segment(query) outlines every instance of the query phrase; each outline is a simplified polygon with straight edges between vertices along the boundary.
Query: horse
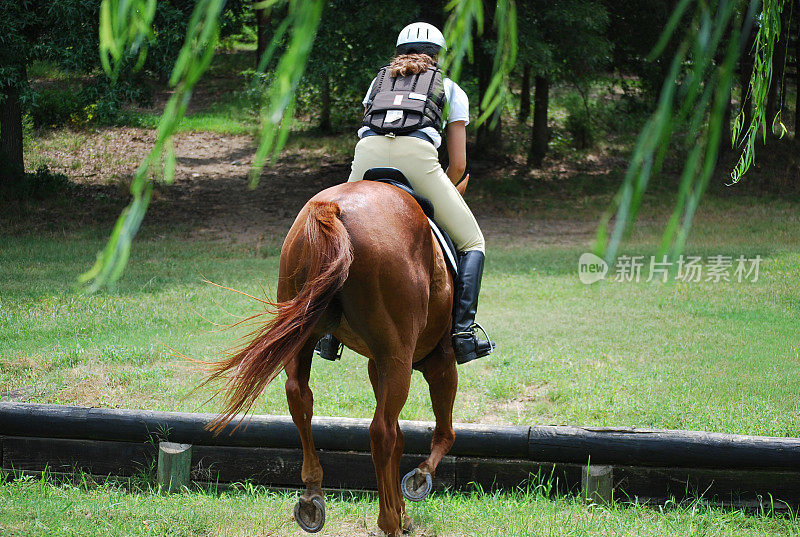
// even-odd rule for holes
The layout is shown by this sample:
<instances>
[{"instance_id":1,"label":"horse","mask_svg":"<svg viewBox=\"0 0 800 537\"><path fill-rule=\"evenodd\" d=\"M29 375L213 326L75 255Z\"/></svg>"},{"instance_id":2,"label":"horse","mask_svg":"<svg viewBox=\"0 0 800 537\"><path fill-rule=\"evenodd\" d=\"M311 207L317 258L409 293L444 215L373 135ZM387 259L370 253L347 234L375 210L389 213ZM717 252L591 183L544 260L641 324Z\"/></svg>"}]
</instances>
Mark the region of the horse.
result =
<instances>
[{"instance_id":1,"label":"horse","mask_svg":"<svg viewBox=\"0 0 800 537\"><path fill-rule=\"evenodd\" d=\"M411 530L411 518L406 514L403 493L417 502L431 491L431 477L455 440L452 414L458 379L451 338L454 280L424 212L411 195L387 183L364 180L336 185L313 196L301 209L287 235L281 249L276 302L270 302L276 315L253 333L252 341L225 359L212 365L208 381L223 380L224 410L209 427L219 433L237 414L249 412L266 386L284 369L287 377L285 387L289 410L300 436L303 452L301 477L306 489L294 508L295 519L304 531L318 532L324 524L323 470L317 456L312 433L313 396L308 384L315 343L322 336L331 332L346 346L368 359L368 373L377 403L369 431L379 499L378 527L387 535L396 536ZM428 384L435 421L429 457L400 481L399 468L405 442L397 420L408 394L413 369L420 370ZM463 194L467 182L463 180L457 189Z\"/></svg>"}]
</instances>

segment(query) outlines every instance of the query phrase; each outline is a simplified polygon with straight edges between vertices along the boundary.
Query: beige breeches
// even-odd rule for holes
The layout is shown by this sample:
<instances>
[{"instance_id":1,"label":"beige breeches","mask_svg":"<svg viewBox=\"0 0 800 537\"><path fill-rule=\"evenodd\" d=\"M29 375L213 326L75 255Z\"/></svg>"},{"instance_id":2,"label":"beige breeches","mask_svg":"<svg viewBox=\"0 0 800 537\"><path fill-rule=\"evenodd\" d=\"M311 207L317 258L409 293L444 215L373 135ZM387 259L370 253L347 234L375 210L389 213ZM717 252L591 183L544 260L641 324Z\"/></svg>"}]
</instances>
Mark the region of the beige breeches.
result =
<instances>
[{"instance_id":1,"label":"beige breeches","mask_svg":"<svg viewBox=\"0 0 800 537\"><path fill-rule=\"evenodd\" d=\"M471 211L440 165L437 152L432 143L410 136L398 136L394 138L379 135L362 138L356 146L349 182L361 180L368 169L376 167L392 167L398 169L405 175L416 192L430 200L434 207L436 221L450 236L456 248L460 252L475 250L485 251L485 241L477 222Z\"/></svg>"}]
</instances>

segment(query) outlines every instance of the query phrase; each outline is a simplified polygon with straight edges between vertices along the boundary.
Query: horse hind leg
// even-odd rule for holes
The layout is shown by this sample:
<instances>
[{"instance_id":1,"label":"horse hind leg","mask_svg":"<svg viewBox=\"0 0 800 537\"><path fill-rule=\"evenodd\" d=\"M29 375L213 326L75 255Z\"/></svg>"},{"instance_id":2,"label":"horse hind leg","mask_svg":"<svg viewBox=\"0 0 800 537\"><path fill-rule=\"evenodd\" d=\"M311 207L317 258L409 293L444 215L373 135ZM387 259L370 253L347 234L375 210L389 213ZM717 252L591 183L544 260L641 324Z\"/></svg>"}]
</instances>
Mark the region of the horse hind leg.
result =
<instances>
[{"instance_id":1,"label":"horse hind leg","mask_svg":"<svg viewBox=\"0 0 800 537\"><path fill-rule=\"evenodd\" d=\"M395 483L400 483L400 465L404 449L404 436L398 422L396 428L397 439L395 443L395 448L392 457L392 466L394 474L392 478ZM396 495L398 496L401 520L401 528L404 534L413 532L413 522L410 516L406 514L405 502L403 497L405 493Z\"/></svg>"},{"instance_id":2,"label":"horse hind leg","mask_svg":"<svg viewBox=\"0 0 800 537\"><path fill-rule=\"evenodd\" d=\"M421 369L424 377L429 385L432 406L436 421L431 444L431 452L428 458L415 469L404 476L401 482L401 488L404 496L411 501L420 501L427 497L432 488L432 478L441 459L448 453L454 442L455 436L452 424L452 413L457 387L457 376L456 363L448 335L428 357Z\"/></svg>"},{"instance_id":3,"label":"horse hind leg","mask_svg":"<svg viewBox=\"0 0 800 537\"><path fill-rule=\"evenodd\" d=\"M311 428L311 421L313 413L313 395L308 385L314 345L316 338L311 337L295 359L289 361L285 367L287 378L285 386L289 409L293 420L299 431L303 450L303 461L301 477L306 487L305 493L300 497L294 509L295 520L302 529L312 533L321 530L325 522L325 506L322 486L323 471L314 444Z\"/></svg>"},{"instance_id":4,"label":"horse hind leg","mask_svg":"<svg viewBox=\"0 0 800 537\"><path fill-rule=\"evenodd\" d=\"M392 536L402 535L403 527L407 527L410 521L404 519L404 505L399 485L399 464L403 446L403 437L398 424L399 414L407 398L411 375L410 359L411 351L409 351L409 363L407 368L403 366L403 361L390 358L377 356L369 362L369 374L376 398L376 411L370 426L371 450L376 473L379 496L379 509L378 526L386 534Z\"/></svg>"}]
</instances>

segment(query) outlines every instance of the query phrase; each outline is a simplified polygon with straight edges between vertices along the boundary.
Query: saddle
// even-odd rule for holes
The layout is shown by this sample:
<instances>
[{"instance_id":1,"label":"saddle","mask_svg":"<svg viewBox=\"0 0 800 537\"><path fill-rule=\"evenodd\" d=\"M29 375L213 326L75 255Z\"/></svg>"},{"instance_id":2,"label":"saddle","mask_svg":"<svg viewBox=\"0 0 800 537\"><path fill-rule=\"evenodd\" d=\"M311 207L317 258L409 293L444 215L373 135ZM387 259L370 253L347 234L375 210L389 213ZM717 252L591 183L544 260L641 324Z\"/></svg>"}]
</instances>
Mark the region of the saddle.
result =
<instances>
[{"instance_id":1,"label":"saddle","mask_svg":"<svg viewBox=\"0 0 800 537\"><path fill-rule=\"evenodd\" d=\"M363 180L367 180L387 183L400 189L412 196L422 209L428 220L434 235L441 247L448 265L454 274L458 274L457 252L452 241L446 232L435 223L433 205L429 199L416 193L404 174L399 169L388 167L380 167L378 168L371 168L364 173Z\"/></svg>"}]
</instances>

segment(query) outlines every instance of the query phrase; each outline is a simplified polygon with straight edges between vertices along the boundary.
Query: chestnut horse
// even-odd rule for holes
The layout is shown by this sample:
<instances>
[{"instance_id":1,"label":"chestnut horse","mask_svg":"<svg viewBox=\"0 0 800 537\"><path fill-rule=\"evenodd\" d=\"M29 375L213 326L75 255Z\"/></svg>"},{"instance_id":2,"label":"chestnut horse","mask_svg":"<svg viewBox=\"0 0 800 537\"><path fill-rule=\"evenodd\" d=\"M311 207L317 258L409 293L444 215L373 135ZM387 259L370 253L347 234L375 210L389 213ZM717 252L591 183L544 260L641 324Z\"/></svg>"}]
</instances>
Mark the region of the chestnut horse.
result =
<instances>
[{"instance_id":1,"label":"chestnut horse","mask_svg":"<svg viewBox=\"0 0 800 537\"><path fill-rule=\"evenodd\" d=\"M295 518L304 531L318 531L324 523L323 472L315 449L311 428L313 397L308 384L315 341L330 332L351 349L369 359L368 372L377 403L369 431L379 496L378 528L393 536L410 529L411 519L406 515L398 469L405 441L397 419L408 396L412 369L419 369L428 383L436 423L429 457L403 479L402 487L410 499L421 500L430 491L432 474L453 443L452 412L457 385L457 374L451 339L451 322L454 282L427 219L416 200L395 186L373 181L359 181L330 187L311 198L298 214L284 242L281 253L275 317L256 332L253 341L229 358L213 365L210 380L224 378L225 410L212 425L220 431L237 413L250 410L265 387L283 368L288 376L285 385L290 414L299 431L303 449L302 480L307 488L295 507Z\"/></svg>"}]
</instances>

